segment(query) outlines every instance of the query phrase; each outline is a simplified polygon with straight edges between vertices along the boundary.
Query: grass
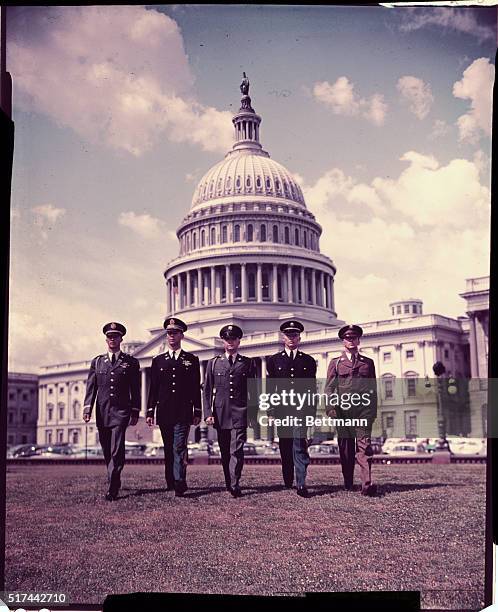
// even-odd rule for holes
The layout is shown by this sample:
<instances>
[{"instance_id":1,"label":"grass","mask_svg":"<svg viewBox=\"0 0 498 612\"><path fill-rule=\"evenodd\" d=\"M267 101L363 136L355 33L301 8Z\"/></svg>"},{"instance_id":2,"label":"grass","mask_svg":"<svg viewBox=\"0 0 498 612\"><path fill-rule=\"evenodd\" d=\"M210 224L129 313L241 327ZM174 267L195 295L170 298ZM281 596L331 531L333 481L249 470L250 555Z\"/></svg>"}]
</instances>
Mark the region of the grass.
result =
<instances>
[{"instance_id":1,"label":"grass","mask_svg":"<svg viewBox=\"0 0 498 612\"><path fill-rule=\"evenodd\" d=\"M225 490L221 466L188 466L189 491L183 499L165 490L162 465L125 465L120 499L109 504L103 498L106 487L104 466L9 466L7 475L8 483L6 526L6 591L46 590L68 593L70 603L101 604L107 594L148 591L247 594L294 594L310 591L421 590L423 609L458 607L477 610L483 607L484 565L485 465L466 464L441 466L423 465L374 466L373 473L381 488L379 498L365 498L357 492L344 492L339 466L310 466L308 483L312 498L302 499L292 490L282 489L280 465L245 466L241 482L245 496L235 500Z\"/></svg>"}]
</instances>

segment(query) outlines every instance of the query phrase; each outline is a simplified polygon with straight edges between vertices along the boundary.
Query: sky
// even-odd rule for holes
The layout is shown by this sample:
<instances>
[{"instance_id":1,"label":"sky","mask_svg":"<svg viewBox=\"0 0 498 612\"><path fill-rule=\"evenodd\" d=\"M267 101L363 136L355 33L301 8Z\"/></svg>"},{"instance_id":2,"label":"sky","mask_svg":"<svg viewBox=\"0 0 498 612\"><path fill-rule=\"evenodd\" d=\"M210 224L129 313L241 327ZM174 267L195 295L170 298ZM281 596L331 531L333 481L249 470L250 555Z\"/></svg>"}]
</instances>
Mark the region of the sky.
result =
<instances>
[{"instance_id":1,"label":"sky","mask_svg":"<svg viewBox=\"0 0 498 612\"><path fill-rule=\"evenodd\" d=\"M12 195L9 371L36 371L39 366L87 359L104 349L102 324L116 319L128 327L127 340L147 340L150 329L160 327L167 310L163 269L178 253L176 229L189 209L195 187L205 172L225 155L233 143L231 117L239 108L242 70L250 77L252 105L262 118L261 142L272 158L286 166L301 184L307 205L323 228L319 247L337 266L335 288L337 317L353 323L390 318L389 301L413 297L423 299L425 312L455 317L464 315L465 278L489 275L491 114L496 44L496 8L388 8L357 6L184 5L8 7L7 68L12 75L15 142Z\"/></svg>"}]
</instances>

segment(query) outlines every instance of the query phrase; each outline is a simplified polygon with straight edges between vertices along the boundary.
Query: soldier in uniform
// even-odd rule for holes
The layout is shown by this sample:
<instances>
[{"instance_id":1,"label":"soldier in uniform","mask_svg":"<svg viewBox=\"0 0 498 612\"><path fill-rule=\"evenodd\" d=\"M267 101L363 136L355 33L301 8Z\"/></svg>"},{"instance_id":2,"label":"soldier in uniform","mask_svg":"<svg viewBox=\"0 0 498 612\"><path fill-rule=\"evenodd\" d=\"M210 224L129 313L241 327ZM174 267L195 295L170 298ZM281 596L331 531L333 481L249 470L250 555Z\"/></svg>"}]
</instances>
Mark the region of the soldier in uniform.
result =
<instances>
[{"instance_id":1,"label":"soldier in uniform","mask_svg":"<svg viewBox=\"0 0 498 612\"><path fill-rule=\"evenodd\" d=\"M325 390L328 395L337 392L340 398L341 393L351 393L368 394L369 400L368 406L362 399L361 406L345 410L339 406L326 409L328 416L348 419L353 418L366 418L368 423L367 427L337 427L341 465L346 490L352 490L354 473L355 459L360 467L360 474L362 482L361 491L363 495L374 496L376 492L376 486L371 483L371 457L373 453L371 446L371 429L377 413L377 398L375 366L373 360L359 353L358 348L363 331L359 325L346 325L339 330L338 335L343 342L344 350L340 357L333 359L329 365Z\"/></svg>"},{"instance_id":2,"label":"soldier in uniform","mask_svg":"<svg viewBox=\"0 0 498 612\"><path fill-rule=\"evenodd\" d=\"M164 321L167 337L168 351L158 355L152 360L150 386L146 421L149 426L154 425L154 414L160 429L164 446L166 484L168 490L175 490L175 496L182 497L187 489L186 474L188 458L187 442L191 424L198 425L202 417L200 386L200 367L199 360L196 356L181 349L181 343L188 326L178 318L170 318Z\"/></svg>"},{"instance_id":3,"label":"soldier in uniform","mask_svg":"<svg viewBox=\"0 0 498 612\"><path fill-rule=\"evenodd\" d=\"M304 391L309 391L313 395L316 391L316 362L314 358L298 349L301 339L300 333L305 329L301 322L293 320L283 322L279 329L283 335L284 349L266 358L267 374L274 387L271 391L276 392L295 386L295 379L310 379L310 383ZM294 470L296 476L297 494L302 497L308 497L308 491L305 485L306 474L310 459L307 448L306 425L294 427L277 427L284 484L286 488L292 488L294 479ZM311 405L300 411L299 417L304 419L307 414L315 414L315 407ZM290 413L281 406L279 411L273 411L275 418L285 417L285 412Z\"/></svg>"},{"instance_id":4,"label":"soldier in uniform","mask_svg":"<svg viewBox=\"0 0 498 612\"><path fill-rule=\"evenodd\" d=\"M128 425L137 425L140 408L140 368L138 360L120 350L121 339L126 333L125 326L115 321L104 325L103 329L108 347L108 352L98 356L92 360L87 380L83 417L86 424L90 421L93 405L96 399L96 423L107 468L109 486L105 499L111 501L116 500L121 484L120 475L125 462L125 432Z\"/></svg>"},{"instance_id":5,"label":"soldier in uniform","mask_svg":"<svg viewBox=\"0 0 498 612\"><path fill-rule=\"evenodd\" d=\"M252 359L239 354L238 350L243 333L242 329L236 325L226 325L220 331L220 336L223 341L225 352L208 361L204 386L204 416L207 424L216 426L226 487L233 497L240 497L241 491L239 483L241 476L244 459L244 452L243 448L247 438L247 425L252 426L253 415L248 415L247 380L255 377L255 368Z\"/></svg>"}]
</instances>

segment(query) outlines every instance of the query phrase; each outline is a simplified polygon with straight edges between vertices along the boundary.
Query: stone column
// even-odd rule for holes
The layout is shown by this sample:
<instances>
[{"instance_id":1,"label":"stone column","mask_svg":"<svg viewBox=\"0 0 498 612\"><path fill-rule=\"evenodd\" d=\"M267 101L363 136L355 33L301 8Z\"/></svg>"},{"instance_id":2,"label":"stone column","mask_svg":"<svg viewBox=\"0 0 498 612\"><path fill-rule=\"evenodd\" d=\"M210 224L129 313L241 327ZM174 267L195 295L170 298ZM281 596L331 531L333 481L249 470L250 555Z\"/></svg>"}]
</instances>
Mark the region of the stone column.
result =
<instances>
[{"instance_id":1,"label":"stone column","mask_svg":"<svg viewBox=\"0 0 498 612\"><path fill-rule=\"evenodd\" d=\"M331 310L335 311L335 307L334 290L334 278L331 274L330 279L330 294L331 306Z\"/></svg>"},{"instance_id":2,"label":"stone column","mask_svg":"<svg viewBox=\"0 0 498 612\"><path fill-rule=\"evenodd\" d=\"M140 413L143 417L146 415L147 405L147 368L141 368L141 401Z\"/></svg>"},{"instance_id":3,"label":"stone column","mask_svg":"<svg viewBox=\"0 0 498 612\"><path fill-rule=\"evenodd\" d=\"M215 266L215 303L220 305L221 301L221 271L219 268L217 271Z\"/></svg>"},{"instance_id":4,"label":"stone column","mask_svg":"<svg viewBox=\"0 0 498 612\"><path fill-rule=\"evenodd\" d=\"M325 296L325 307L330 310L330 295L329 278L328 274L324 274L324 278Z\"/></svg>"},{"instance_id":5,"label":"stone column","mask_svg":"<svg viewBox=\"0 0 498 612\"><path fill-rule=\"evenodd\" d=\"M316 273L314 269L311 269L312 281L312 304L315 305L317 304L317 297L316 292L317 294L316 277Z\"/></svg>"},{"instance_id":6,"label":"stone column","mask_svg":"<svg viewBox=\"0 0 498 612\"><path fill-rule=\"evenodd\" d=\"M247 284L246 269L246 265L245 263L241 263L241 290L242 302L247 302Z\"/></svg>"},{"instance_id":7,"label":"stone column","mask_svg":"<svg viewBox=\"0 0 498 612\"><path fill-rule=\"evenodd\" d=\"M300 268L300 277L301 297L301 303L305 304L306 303L305 278L305 269L302 265Z\"/></svg>"},{"instance_id":8,"label":"stone column","mask_svg":"<svg viewBox=\"0 0 498 612\"><path fill-rule=\"evenodd\" d=\"M203 280L203 292L204 300L203 298L204 305L208 305L209 303L209 287L208 282L206 276L206 269L202 269L201 272L201 276Z\"/></svg>"},{"instance_id":9,"label":"stone column","mask_svg":"<svg viewBox=\"0 0 498 612\"><path fill-rule=\"evenodd\" d=\"M178 275L178 300L179 310L182 310L183 306L183 280L182 275L180 272Z\"/></svg>"},{"instance_id":10,"label":"stone column","mask_svg":"<svg viewBox=\"0 0 498 612\"><path fill-rule=\"evenodd\" d=\"M292 266L288 265L287 268L287 300L289 303L293 301L293 297L292 276Z\"/></svg>"},{"instance_id":11,"label":"stone column","mask_svg":"<svg viewBox=\"0 0 498 612\"><path fill-rule=\"evenodd\" d=\"M191 272L189 269L186 274L186 304L187 308L190 308L192 304L191 285Z\"/></svg>"},{"instance_id":12,"label":"stone column","mask_svg":"<svg viewBox=\"0 0 498 612\"><path fill-rule=\"evenodd\" d=\"M168 316L171 312L171 281L168 279L166 282L167 291L166 292L166 298L167 302L166 305L166 309Z\"/></svg>"},{"instance_id":13,"label":"stone column","mask_svg":"<svg viewBox=\"0 0 498 612\"><path fill-rule=\"evenodd\" d=\"M277 279L278 272L277 265L273 263L272 274L272 300L274 303L278 302L278 277Z\"/></svg>"},{"instance_id":14,"label":"stone column","mask_svg":"<svg viewBox=\"0 0 498 612\"><path fill-rule=\"evenodd\" d=\"M470 326L469 341L471 373L472 378L479 378L479 367L477 349L476 317L474 312L467 312L470 319Z\"/></svg>"},{"instance_id":15,"label":"stone column","mask_svg":"<svg viewBox=\"0 0 498 612\"><path fill-rule=\"evenodd\" d=\"M257 275L256 286L257 284L256 290L257 302L259 303L263 301L262 296L262 264L258 262L257 267Z\"/></svg>"},{"instance_id":16,"label":"stone column","mask_svg":"<svg viewBox=\"0 0 498 612\"><path fill-rule=\"evenodd\" d=\"M230 264L226 264L225 266L226 284L226 302L229 303L232 301L231 296L231 286L232 282L231 281L231 277Z\"/></svg>"},{"instance_id":17,"label":"stone column","mask_svg":"<svg viewBox=\"0 0 498 612\"><path fill-rule=\"evenodd\" d=\"M211 304L215 304L215 283L216 285L215 276L215 267L216 266L212 265L210 275L211 275L210 282L210 302Z\"/></svg>"},{"instance_id":18,"label":"stone column","mask_svg":"<svg viewBox=\"0 0 498 612\"><path fill-rule=\"evenodd\" d=\"M323 271L319 271L318 286L318 305L323 307L323 301L324 303L323 296Z\"/></svg>"},{"instance_id":19,"label":"stone column","mask_svg":"<svg viewBox=\"0 0 498 612\"><path fill-rule=\"evenodd\" d=\"M203 290L202 289L202 268L198 268L197 273L197 305L200 306L202 305Z\"/></svg>"}]
</instances>

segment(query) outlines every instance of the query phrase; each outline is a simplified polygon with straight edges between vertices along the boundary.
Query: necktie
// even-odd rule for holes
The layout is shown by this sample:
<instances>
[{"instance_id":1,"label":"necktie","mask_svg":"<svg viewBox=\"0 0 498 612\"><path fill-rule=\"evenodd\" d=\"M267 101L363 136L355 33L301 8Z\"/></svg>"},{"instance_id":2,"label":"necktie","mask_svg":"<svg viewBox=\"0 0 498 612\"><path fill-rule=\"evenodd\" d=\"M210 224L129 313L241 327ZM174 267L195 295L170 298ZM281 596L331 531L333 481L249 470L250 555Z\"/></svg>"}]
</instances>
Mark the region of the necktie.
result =
<instances>
[{"instance_id":1,"label":"necktie","mask_svg":"<svg viewBox=\"0 0 498 612\"><path fill-rule=\"evenodd\" d=\"M290 352L290 357L292 361L294 358L294 354L292 349Z\"/></svg>"},{"instance_id":2,"label":"necktie","mask_svg":"<svg viewBox=\"0 0 498 612\"><path fill-rule=\"evenodd\" d=\"M172 355L172 359L176 361L176 355L175 357L176 351L173 351Z\"/></svg>"},{"instance_id":3,"label":"necktie","mask_svg":"<svg viewBox=\"0 0 498 612\"><path fill-rule=\"evenodd\" d=\"M233 366L233 356L231 355L229 355L229 360L230 366Z\"/></svg>"},{"instance_id":4,"label":"necktie","mask_svg":"<svg viewBox=\"0 0 498 612\"><path fill-rule=\"evenodd\" d=\"M111 362L113 366L114 365L116 361L116 357L115 353L113 353L111 358Z\"/></svg>"},{"instance_id":5,"label":"necktie","mask_svg":"<svg viewBox=\"0 0 498 612\"><path fill-rule=\"evenodd\" d=\"M356 356L355 354L351 354L351 359L352 367L356 366L355 365L356 360Z\"/></svg>"}]
</instances>

